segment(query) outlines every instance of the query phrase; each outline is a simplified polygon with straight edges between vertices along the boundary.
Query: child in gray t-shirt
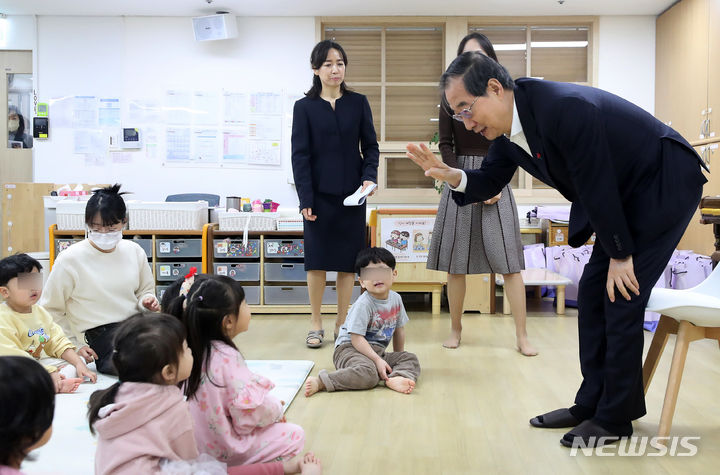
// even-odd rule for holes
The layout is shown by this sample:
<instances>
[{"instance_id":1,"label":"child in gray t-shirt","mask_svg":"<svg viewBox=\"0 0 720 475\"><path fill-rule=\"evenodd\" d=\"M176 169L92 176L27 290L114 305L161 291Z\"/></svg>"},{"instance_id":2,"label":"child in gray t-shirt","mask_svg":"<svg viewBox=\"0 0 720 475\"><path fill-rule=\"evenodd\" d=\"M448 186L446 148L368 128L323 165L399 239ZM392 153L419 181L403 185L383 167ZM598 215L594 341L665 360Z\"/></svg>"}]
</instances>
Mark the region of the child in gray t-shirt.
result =
<instances>
[{"instance_id":1,"label":"child in gray t-shirt","mask_svg":"<svg viewBox=\"0 0 720 475\"><path fill-rule=\"evenodd\" d=\"M409 320L399 294L390 289L397 275L395 258L387 249L374 247L365 249L358 254L354 268L359 276L360 285L366 290L352 306L336 341L333 359L337 371L329 373L322 369L316 377L307 377L304 394L308 397L321 390L329 391L367 389L374 388L382 379L386 386L396 391L407 394L412 392L420 372L419 362L414 354L403 351L405 337L404 326ZM394 352L386 353L386 348L392 339Z\"/></svg>"}]
</instances>

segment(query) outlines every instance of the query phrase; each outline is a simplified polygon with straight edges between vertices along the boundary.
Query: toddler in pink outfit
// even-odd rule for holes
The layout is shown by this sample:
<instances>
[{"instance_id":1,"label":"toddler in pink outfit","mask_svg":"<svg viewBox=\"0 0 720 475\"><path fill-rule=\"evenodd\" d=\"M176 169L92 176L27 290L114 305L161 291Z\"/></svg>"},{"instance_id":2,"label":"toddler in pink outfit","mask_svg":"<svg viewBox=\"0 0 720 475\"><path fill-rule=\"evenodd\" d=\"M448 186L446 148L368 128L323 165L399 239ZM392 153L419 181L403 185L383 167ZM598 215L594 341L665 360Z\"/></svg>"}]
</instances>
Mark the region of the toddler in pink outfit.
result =
<instances>
[{"instance_id":1,"label":"toddler in pink outfit","mask_svg":"<svg viewBox=\"0 0 720 475\"><path fill-rule=\"evenodd\" d=\"M191 374L186 383L185 390L193 419L198 450L230 465L247 464L290 459L302 450L304 443L304 431L300 426L286 422L283 413L283 402L269 394L274 386L272 382L250 371L232 339L249 328L250 312L241 285L227 277L213 276L196 280L185 294L180 292L185 301L184 318L188 334L188 343L193 352L194 362Z\"/></svg>"}]
</instances>

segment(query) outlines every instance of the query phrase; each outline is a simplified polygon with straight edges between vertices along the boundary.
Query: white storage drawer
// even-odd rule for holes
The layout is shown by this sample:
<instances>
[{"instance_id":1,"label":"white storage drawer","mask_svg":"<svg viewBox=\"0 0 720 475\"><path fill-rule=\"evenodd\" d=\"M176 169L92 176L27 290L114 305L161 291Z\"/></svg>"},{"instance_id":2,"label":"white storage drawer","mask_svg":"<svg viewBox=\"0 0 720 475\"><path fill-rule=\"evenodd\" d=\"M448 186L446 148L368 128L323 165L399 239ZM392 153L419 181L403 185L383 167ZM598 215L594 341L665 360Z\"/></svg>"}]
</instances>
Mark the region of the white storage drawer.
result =
<instances>
[{"instance_id":1,"label":"white storage drawer","mask_svg":"<svg viewBox=\"0 0 720 475\"><path fill-rule=\"evenodd\" d=\"M264 286L264 303L269 305L300 304L309 305L309 298L307 286Z\"/></svg>"},{"instance_id":2,"label":"white storage drawer","mask_svg":"<svg viewBox=\"0 0 720 475\"><path fill-rule=\"evenodd\" d=\"M245 293L245 298L248 305L260 305L260 286L242 286Z\"/></svg>"},{"instance_id":3,"label":"white storage drawer","mask_svg":"<svg viewBox=\"0 0 720 475\"><path fill-rule=\"evenodd\" d=\"M270 282L306 282L306 273L304 267L304 263L264 263L264 280Z\"/></svg>"},{"instance_id":4,"label":"white storage drawer","mask_svg":"<svg viewBox=\"0 0 720 475\"><path fill-rule=\"evenodd\" d=\"M260 263L236 263L214 262L214 273L217 275L221 275L228 276L238 281L259 281L260 277Z\"/></svg>"},{"instance_id":5,"label":"white storage drawer","mask_svg":"<svg viewBox=\"0 0 720 475\"><path fill-rule=\"evenodd\" d=\"M337 304L337 288L333 286L326 286L323 294L322 301L322 305L329 304ZM361 293L361 286L354 286L352 291L351 298L351 303L353 303L357 300Z\"/></svg>"},{"instance_id":6,"label":"white storage drawer","mask_svg":"<svg viewBox=\"0 0 720 475\"><path fill-rule=\"evenodd\" d=\"M196 267L199 273L203 263L199 262L169 262L165 263L156 263L156 281L173 281L188 274L191 267Z\"/></svg>"},{"instance_id":7,"label":"white storage drawer","mask_svg":"<svg viewBox=\"0 0 720 475\"><path fill-rule=\"evenodd\" d=\"M156 255L158 258L171 257L173 258L178 257L194 257L198 258L202 257L202 239L162 239L156 238Z\"/></svg>"}]
</instances>

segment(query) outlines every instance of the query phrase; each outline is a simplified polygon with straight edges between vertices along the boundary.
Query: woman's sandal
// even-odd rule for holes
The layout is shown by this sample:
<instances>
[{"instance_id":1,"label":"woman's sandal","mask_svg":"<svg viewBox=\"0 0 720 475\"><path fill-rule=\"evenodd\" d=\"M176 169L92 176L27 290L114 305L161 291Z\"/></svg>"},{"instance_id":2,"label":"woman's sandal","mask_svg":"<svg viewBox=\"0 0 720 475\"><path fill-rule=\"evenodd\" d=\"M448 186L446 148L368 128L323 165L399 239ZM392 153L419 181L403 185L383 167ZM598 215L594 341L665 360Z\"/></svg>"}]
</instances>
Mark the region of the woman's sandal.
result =
<instances>
[{"instance_id":1,"label":"woman's sandal","mask_svg":"<svg viewBox=\"0 0 720 475\"><path fill-rule=\"evenodd\" d=\"M310 330L307 335L306 339L306 343L307 347L312 348L320 348L323 343L324 334L324 330ZM317 342L311 342L311 340L317 340Z\"/></svg>"}]
</instances>

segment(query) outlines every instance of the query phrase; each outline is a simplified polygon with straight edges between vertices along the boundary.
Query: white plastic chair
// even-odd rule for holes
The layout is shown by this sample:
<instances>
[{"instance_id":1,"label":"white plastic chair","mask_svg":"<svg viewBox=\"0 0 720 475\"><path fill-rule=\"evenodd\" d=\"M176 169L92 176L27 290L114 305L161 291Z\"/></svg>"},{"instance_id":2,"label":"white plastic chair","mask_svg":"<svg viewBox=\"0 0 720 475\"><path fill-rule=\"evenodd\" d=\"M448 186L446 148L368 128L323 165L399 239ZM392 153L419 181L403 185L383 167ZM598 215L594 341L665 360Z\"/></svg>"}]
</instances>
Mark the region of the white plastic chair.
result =
<instances>
[{"instance_id":1,"label":"white plastic chair","mask_svg":"<svg viewBox=\"0 0 720 475\"><path fill-rule=\"evenodd\" d=\"M720 265L718 265L702 283L690 289L678 290L658 288L653 289L646 310L662 314L643 366L644 390L646 394L669 334L677 335L657 436L664 437L669 435L689 344L693 341L706 338L716 339L720 345Z\"/></svg>"}]
</instances>

